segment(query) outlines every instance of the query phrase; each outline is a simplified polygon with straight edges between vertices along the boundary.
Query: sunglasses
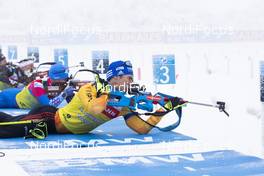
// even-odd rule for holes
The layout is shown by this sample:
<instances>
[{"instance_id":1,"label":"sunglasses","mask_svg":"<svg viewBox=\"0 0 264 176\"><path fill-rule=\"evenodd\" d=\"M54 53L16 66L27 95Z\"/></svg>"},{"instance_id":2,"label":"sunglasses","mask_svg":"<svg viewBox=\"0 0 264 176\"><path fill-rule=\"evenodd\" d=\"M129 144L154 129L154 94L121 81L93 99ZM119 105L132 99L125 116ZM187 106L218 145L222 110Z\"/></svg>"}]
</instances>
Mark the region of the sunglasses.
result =
<instances>
[{"instance_id":1,"label":"sunglasses","mask_svg":"<svg viewBox=\"0 0 264 176\"><path fill-rule=\"evenodd\" d=\"M132 67L132 63L129 61L124 61L124 65L126 65L128 67Z\"/></svg>"}]
</instances>

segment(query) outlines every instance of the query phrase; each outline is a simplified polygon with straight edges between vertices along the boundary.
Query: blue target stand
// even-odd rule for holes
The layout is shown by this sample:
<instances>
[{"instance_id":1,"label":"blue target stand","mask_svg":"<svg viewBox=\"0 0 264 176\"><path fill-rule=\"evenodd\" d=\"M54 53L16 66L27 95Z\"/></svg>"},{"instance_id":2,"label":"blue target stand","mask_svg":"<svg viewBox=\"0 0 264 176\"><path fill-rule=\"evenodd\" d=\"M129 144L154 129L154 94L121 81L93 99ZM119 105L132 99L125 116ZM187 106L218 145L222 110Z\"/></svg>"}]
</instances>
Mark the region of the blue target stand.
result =
<instances>
[{"instance_id":1,"label":"blue target stand","mask_svg":"<svg viewBox=\"0 0 264 176\"><path fill-rule=\"evenodd\" d=\"M11 60L16 60L17 58L17 46L8 46L8 59Z\"/></svg>"},{"instance_id":2,"label":"blue target stand","mask_svg":"<svg viewBox=\"0 0 264 176\"><path fill-rule=\"evenodd\" d=\"M175 56L173 55L153 55L152 59L153 65L153 72L154 84L174 84L176 83L175 70Z\"/></svg>"},{"instance_id":3,"label":"blue target stand","mask_svg":"<svg viewBox=\"0 0 264 176\"><path fill-rule=\"evenodd\" d=\"M65 66L68 67L68 53L67 49L63 48L59 48L61 49L54 49L54 60L56 63L60 63Z\"/></svg>"},{"instance_id":4,"label":"blue target stand","mask_svg":"<svg viewBox=\"0 0 264 176\"><path fill-rule=\"evenodd\" d=\"M39 63L39 48L37 47L28 47L27 50L27 56L30 58L34 58L34 62L37 63Z\"/></svg>"},{"instance_id":5,"label":"blue target stand","mask_svg":"<svg viewBox=\"0 0 264 176\"><path fill-rule=\"evenodd\" d=\"M109 62L109 51L101 50L103 51L92 51L92 65L93 71L95 71L99 73L100 74L106 74L107 70L108 70Z\"/></svg>"}]
</instances>

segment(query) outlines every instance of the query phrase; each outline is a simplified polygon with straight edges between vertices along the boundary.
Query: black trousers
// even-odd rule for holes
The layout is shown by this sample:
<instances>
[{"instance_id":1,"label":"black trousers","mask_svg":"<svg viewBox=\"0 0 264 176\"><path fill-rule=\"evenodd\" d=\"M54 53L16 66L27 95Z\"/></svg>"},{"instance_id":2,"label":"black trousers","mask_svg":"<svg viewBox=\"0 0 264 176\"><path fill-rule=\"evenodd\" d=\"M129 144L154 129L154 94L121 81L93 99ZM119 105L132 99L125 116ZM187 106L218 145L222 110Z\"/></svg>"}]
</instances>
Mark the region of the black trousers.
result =
<instances>
[{"instance_id":1,"label":"black trousers","mask_svg":"<svg viewBox=\"0 0 264 176\"><path fill-rule=\"evenodd\" d=\"M24 137L28 133L28 129L32 129L37 124L32 123L24 124L1 125L1 122L13 122L17 121L34 120L36 119L45 121L47 124L48 132L49 134L56 133L57 133L54 119L57 108L50 106L41 106L31 110L28 114L26 114L15 116L2 112L0 112L0 138L20 137Z\"/></svg>"}]
</instances>

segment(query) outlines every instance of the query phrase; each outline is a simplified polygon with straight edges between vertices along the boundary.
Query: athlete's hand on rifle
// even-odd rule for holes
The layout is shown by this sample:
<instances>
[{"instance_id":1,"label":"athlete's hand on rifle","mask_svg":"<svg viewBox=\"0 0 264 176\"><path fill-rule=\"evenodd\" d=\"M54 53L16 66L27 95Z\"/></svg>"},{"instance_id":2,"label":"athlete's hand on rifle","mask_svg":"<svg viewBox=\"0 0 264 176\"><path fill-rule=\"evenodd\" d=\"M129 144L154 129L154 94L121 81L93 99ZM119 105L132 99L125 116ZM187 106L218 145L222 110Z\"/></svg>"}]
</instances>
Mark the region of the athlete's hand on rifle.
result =
<instances>
[{"instance_id":1,"label":"athlete's hand on rifle","mask_svg":"<svg viewBox=\"0 0 264 176\"><path fill-rule=\"evenodd\" d=\"M183 98L177 97L171 97L173 98L169 98L170 102L171 102L173 107L176 107L186 103L187 102L182 99Z\"/></svg>"},{"instance_id":2,"label":"athlete's hand on rifle","mask_svg":"<svg viewBox=\"0 0 264 176\"><path fill-rule=\"evenodd\" d=\"M74 91L76 91L76 89L74 87L70 86L66 87L63 91L63 95L65 98L70 97L72 97L74 95Z\"/></svg>"}]
</instances>

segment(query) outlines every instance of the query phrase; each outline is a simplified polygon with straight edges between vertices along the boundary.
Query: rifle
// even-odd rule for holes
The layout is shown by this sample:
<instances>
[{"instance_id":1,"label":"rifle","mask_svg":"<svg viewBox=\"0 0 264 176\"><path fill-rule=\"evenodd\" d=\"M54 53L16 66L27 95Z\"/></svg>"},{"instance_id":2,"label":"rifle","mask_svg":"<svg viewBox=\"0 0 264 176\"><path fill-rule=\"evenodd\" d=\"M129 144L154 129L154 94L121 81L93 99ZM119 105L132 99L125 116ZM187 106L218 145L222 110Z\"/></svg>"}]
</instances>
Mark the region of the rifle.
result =
<instances>
[{"instance_id":1,"label":"rifle","mask_svg":"<svg viewBox=\"0 0 264 176\"><path fill-rule=\"evenodd\" d=\"M154 96L149 93L144 93L139 91L133 92L134 96L130 97L124 92L116 91L112 91L114 92L110 92L110 98L108 104L109 106L122 107L126 107L130 109L131 113L126 116L135 116L149 125L155 128L157 128L161 131L170 131L176 128L180 125L182 116L182 108L188 104L193 104L197 105L217 108L220 112L224 112L228 117L229 115L225 109L225 102L217 101L216 105L195 102L189 101L184 100L178 97L175 97L158 92ZM167 123L163 124L163 126L159 126L159 124L153 125L141 117L142 115L149 116L151 115L161 117L163 120L165 117ZM161 111L157 111L153 112L154 105L159 105L166 110ZM167 119L167 114L173 111L175 111L178 118L175 117L175 115ZM148 111L143 113L137 112L140 110Z\"/></svg>"},{"instance_id":2,"label":"rifle","mask_svg":"<svg viewBox=\"0 0 264 176\"><path fill-rule=\"evenodd\" d=\"M68 84L70 85L68 86L72 86L77 90L82 86L87 83L92 82L95 80L84 80L76 79L77 75L82 72L86 72L90 73L89 72L96 75L98 74L98 76L100 75L96 72L92 70L88 69L81 69L77 71L76 71L74 75L70 77L72 78L70 79Z\"/></svg>"},{"instance_id":3,"label":"rifle","mask_svg":"<svg viewBox=\"0 0 264 176\"><path fill-rule=\"evenodd\" d=\"M35 75L36 77L39 76L37 77L42 78L48 75L48 71L49 71L48 69L44 71L39 71L42 66L46 66L48 65L50 66L56 64L56 62L46 62L39 64L35 71ZM67 67L68 70L72 68L80 67L84 67L84 62L79 62L79 64Z\"/></svg>"},{"instance_id":4,"label":"rifle","mask_svg":"<svg viewBox=\"0 0 264 176\"><path fill-rule=\"evenodd\" d=\"M74 75L72 76L71 77L67 84L75 88L75 90L79 90L81 86L86 85L84 84L91 83L96 84L97 89L98 91L97 96L100 96L100 91L104 91L102 90L105 89L105 85L107 85L107 82L103 79L100 76L98 72L88 69L81 69L77 71L76 71ZM92 80L84 80L76 79L77 75L82 72L92 73L93 77ZM67 102L72 101L70 100L74 97L73 96L71 97L67 97ZM88 77L88 75L85 76Z\"/></svg>"},{"instance_id":5,"label":"rifle","mask_svg":"<svg viewBox=\"0 0 264 176\"><path fill-rule=\"evenodd\" d=\"M48 71L50 71L48 69L44 71L39 71L39 70L42 66L46 66L49 65L50 66L56 64L56 62L46 62L39 64L34 73L35 79L40 78L40 79L43 78L48 75Z\"/></svg>"},{"instance_id":6,"label":"rifle","mask_svg":"<svg viewBox=\"0 0 264 176\"><path fill-rule=\"evenodd\" d=\"M23 61L18 62L18 64L15 64L11 62L7 63L5 67L4 65L5 68L1 68L4 74L2 76L7 79L7 81L6 83L11 85L11 87L17 87L26 85L30 82L32 81L31 75L30 74L31 70L29 69L33 68L33 62L29 59L27 59L28 63L19 64Z\"/></svg>"},{"instance_id":7,"label":"rifle","mask_svg":"<svg viewBox=\"0 0 264 176\"><path fill-rule=\"evenodd\" d=\"M79 88L85 84L93 82L93 83L98 82L105 82L104 84L107 82L103 80L98 73L92 70L88 69L78 69L74 74L70 76L67 82L63 81L59 82L58 80L56 83L56 85L50 86L48 86L48 93L50 98L57 96L60 93L68 86L72 86L75 90L79 90ZM93 79L91 80L81 80L76 78L79 73L82 73L80 72L85 72L92 73L93 75ZM73 96L71 97L67 97L67 102L69 102L73 97ZM69 68L72 68L77 66L73 66ZM85 76L88 77L88 75Z\"/></svg>"},{"instance_id":8,"label":"rifle","mask_svg":"<svg viewBox=\"0 0 264 176\"><path fill-rule=\"evenodd\" d=\"M130 88L127 93L119 91L110 91L108 85L106 81L100 77L99 73L88 69L84 69L79 72L86 71L95 74L95 80L97 87L98 95L99 97L101 92L109 91L109 100L107 104L109 106L121 107L125 107L129 108L131 112L126 116L136 115L140 119L151 126L157 128L162 131L170 131L176 128L180 125L181 121L182 113L182 107L188 104L193 104L203 106L211 107L219 109L220 112L224 112L228 117L229 115L225 109L225 102L219 101L214 105L210 104L196 102L184 100L178 97L173 96L164 94L159 92L152 96L151 93L147 92L145 86L139 86L139 84L132 84ZM144 115L148 116L152 115L157 116L164 118L165 115L173 111L175 111L178 117L178 121L175 121L176 118L167 121L174 121L173 123L169 122L170 124L164 127L156 125L152 125L139 116ZM158 105L164 108L164 111L157 111L153 112L154 108L154 105ZM142 110L146 112L141 113L136 111ZM98 85L102 85L99 88Z\"/></svg>"},{"instance_id":9,"label":"rifle","mask_svg":"<svg viewBox=\"0 0 264 176\"><path fill-rule=\"evenodd\" d=\"M35 58L36 57L28 57L30 58L23 59L18 62L18 66L22 73L20 74L23 75L19 77L19 80L25 84L23 85L26 85L33 81L35 78L34 72L35 68L34 66Z\"/></svg>"}]
</instances>

